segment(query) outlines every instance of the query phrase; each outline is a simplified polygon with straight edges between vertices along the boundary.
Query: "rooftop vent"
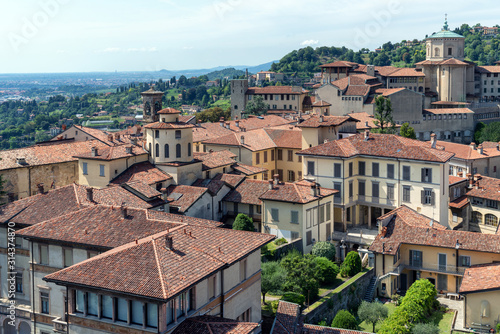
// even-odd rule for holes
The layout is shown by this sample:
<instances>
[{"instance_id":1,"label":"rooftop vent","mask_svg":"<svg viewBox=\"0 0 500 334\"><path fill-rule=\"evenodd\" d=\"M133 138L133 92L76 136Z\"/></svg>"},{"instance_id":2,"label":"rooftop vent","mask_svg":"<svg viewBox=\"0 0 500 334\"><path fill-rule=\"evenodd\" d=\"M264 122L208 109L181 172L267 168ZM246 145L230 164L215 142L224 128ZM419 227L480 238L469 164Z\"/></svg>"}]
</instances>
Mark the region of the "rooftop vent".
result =
<instances>
[{"instance_id":1,"label":"rooftop vent","mask_svg":"<svg viewBox=\"0 0 500 334\"><path fill-rule=\"evenodd\" d=\"M16 159L16 163L20 165L26 165L27 163L26 164L26 159L23 157L19 157L17 158Z\"/></svg>"},{"instance_id":2,"label":"rooftop vent","mask_svg":"<svg viewBox=\"0 0 500 334\"><path fill-rule=\"evenodd\" d=\"M98 148L96 147L92 147L91 150L91 156L94 157L98 156Z\"/></svg>"}]
</instances>

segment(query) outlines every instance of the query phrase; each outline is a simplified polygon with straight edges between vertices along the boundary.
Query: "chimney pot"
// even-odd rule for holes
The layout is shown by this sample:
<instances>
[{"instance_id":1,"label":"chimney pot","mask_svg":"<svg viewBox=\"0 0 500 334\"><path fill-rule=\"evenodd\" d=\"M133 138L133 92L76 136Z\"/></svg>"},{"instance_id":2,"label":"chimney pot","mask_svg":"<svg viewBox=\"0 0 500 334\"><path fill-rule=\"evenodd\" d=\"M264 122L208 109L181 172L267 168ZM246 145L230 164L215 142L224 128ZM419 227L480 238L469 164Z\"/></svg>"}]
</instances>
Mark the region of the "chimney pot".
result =
<instances>
[{"instance_id":1,"label":"chimney pot","mask_svg":"<svg viewBox=\"0 0 500 334\"><path fill-rule=\"evenodd\" d=\"M368 121L365 121L365 126L368 127Z\"/></svg>"},{"instance_id":2,"label":"chimney pot","mask_svg":"<svg viewBox=\"0 0 500 334\"><path fill-rule=\"evenodd\" d=\"M173 238L171 236L167 235L165 237L165 244L167 249L172 250L173 250Z\"/></svg>"},{"instance_id":3,"label":"chimney pot","mask_svg":"<svg viewBox=\"0 0 500 334\"><path fill-rule=\"evenodd\" d=\"M98 148L96 147L92 147L91 150L91 155L92 157L96 157L98 154Z\"/></svg>"},{"instance_id":4,"label":"chimney pot","mask_svg":"<svg viewBox=\"0 0 500 334\"><path fill-rule=\"evenodd\" d=\"M311 195L314 197L318 196L317 195L317 189L316 184L312 183L314 184L311 184Z\"/></svg>"},{"instance_id":5,"label":"chimney pot","mask_svg":"<svg viewBox=\"0 0 500 334\"><path fill-rule=\"evenodd\" d=\"M481 156L483 153L483 146L484 145L480 144L478 146L478 151Z\"/></svg>"},{"instance_id":6,"label":"chimney pot","mask_svg":"<svg viewBox=\"0 0 500 334\"><path fill-rule=\"evenodd\" d=\"M436 135L437 134L433 133L431 135L431 148L435 149L436 147Z\"/></svg>"},{"instance_id":7,"label":"chimney pot","mask_svg":"<svg viewBox=\"0 0 500 334\"><path fill-rule=\"evenodd\" d=\"M44 193L44 185L45 184L41 183L37 185L38 191L41 195L42 194Z\"/></svg>"},{"instance_id":8,"label":"chimney pot","mask_svg":"<svg viewBox=\"0 0 500 334\"><path fill-rule=\"evenodd\" d=\"M370 132L367 128L364 132L364 139L365 141L369 140L369 136Z\"/></svg>"},{"instance_id":9,"label":"chimney pot","mask_svg":"<svg viewBox=\"0 0 500 334\"><path fill-rule=\"evenodd\" d=\"M108 135L108 139L109 141L113 141L113 135L109 134L111 135Z\"/></svg>"},{"instance_id":10,"label":"chimney pot","mask_svg":"<svg viewBox=\"0 0 500 334\"><path fill-rule=\"evenodd\" d=\"M270 180L268 181L269 185L269 190L272 190L273 188L273 180Z\"/></svg>"},{"instance_id":11,"label":"chimney pot","mask_svg":"<svg viewBox=\"0 0 500 334\"><path fill-rule=\"evenodd\" d=\"M279 181L279 174L274 174L273 176L274 180L274 184L277 185L278 185Z\"/></svg>"},{"instance_id":12,"label":"chimney pot","mask_svg":"<svg viewBox=\"0 0 500 334\"><path fill-rule=\"evenodd\" d=\"M475 150L476 149L476 145L475 142L471 142L470 146L472 150Z\"/></svg>"},{"instance_id":13,"label":"chimney pot","mask_svg":"<svg viewBox=\"0 0 500 334\"><path fill-rule=\"evenodd\" d=\"M121 212L122 218L125 218L123 219L127 218L128 214L127 213L127 208L123 206L121 208Z\"/></svg>"},{"instance_id":14,"label":"chimney pot","mask_svg":"<svg viewBox=\"0 0 500 334\"><path fill-rule=\"evenodd\" d=\"M241 139L241 144L244 145L245 144L244 140L245 138L242 134Z\"/></svg>"},{"instance_id":15,"label":"chimney pot","mask_svg":"<svg viewBox=\"0 0 500 334\"><path fill-rule=\"evenodd\" d=\"M319 120L320 123L322 123L324 119L323 120L323 115L320 115Z\"/></svg>"},{"instance_id":16,"label":"chimney pot","mask_svg":"<svg viewBox=\"0 0 500 334\"><path fill-rule=\"evenodd\" d=\"M93 197L93 188L91 187L87 188L86 187L87 199L90 202L94 202Z\"/></svg>"}]
</instances>

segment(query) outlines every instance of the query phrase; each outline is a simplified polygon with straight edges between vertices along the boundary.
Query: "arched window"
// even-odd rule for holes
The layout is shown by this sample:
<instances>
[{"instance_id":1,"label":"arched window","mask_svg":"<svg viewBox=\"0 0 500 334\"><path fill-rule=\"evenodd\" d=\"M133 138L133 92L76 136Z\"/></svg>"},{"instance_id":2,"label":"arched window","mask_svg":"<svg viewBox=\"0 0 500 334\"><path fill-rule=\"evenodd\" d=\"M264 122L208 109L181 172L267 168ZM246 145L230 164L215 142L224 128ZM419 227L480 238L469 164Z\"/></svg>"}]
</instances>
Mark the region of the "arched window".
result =
<instances>
[{"instance_id":1,"label":"arched window","mask_svg":"<svg viewBox=\"0 0 500 334\"><path fill-rule=\"evenodd\" d=\"M440 56L440 52L439 48L436 47L434 51L435 57L439 57Z\"/></svg>"},{"instance_id":2,"label":"arched window","mask_svg":"<svg viewBox=\"0 0 500 334\"><path fill-rule=\"evenodd\" d=\"M165 158L169 158L169 146L170 145L166 144L164 146L164 154Z\"/></svg>"},{"instance_id":3,"label":"arched window","mask_svg":"<svg viewBox=\"0 0 500 334\"><path fill-rule=\"evenodd\" d=\"M188 156L191 156L191 143L188 143L187 149L188 151Z\"/></svg>"},{"instance_id":4,"label":"arched window","mask_svg":"<svg viewBox=\"0 0 500 334\"><path fill-rule=\"evenodd\" d=\"M495 215L491 214L486 214L485 217L485 224L487 225L494 226L498 226L498 219Z\"/></svg>"},{"instance_id":5,"label":"arched window","mask_svg":"<svg viewBox=\"0 0 500 334\"><path fill-rule=\"evenodd\" d=\"M155 157L159 157L159 145L157 142L155 145Z\"/></svg>"},{"instance_id":6,"label":"arched window","mask_svg":"<svg viewBox=\"0 0 500 334\"><path fill-rule=\"evenodd\" d=\"M481 224L482 222L482 214L480 212L476 211L474 211L472 215L473 221L473 223L477 224Z\"/></svg>"},{"instance_id":7,"label":"arched window","mask_svg":"<svg viewBox=\"0 0 500 334\"><path fill-rule=\"evenodd\" d=\"M178 144L176 146L176 158L181 158L181 146L182 145Z\"/></svg>"},{"instance_id":8,"label":"arched window","mask_svg":"<svg viewBox=\"0 0 500 334\"><path fill-rule=\"evenodd\" d=\"M149 114L151 113L151 109L149 101L148 103L147 101L144 105L144 112L145 114Z\"/></svg>"}]
</instances>

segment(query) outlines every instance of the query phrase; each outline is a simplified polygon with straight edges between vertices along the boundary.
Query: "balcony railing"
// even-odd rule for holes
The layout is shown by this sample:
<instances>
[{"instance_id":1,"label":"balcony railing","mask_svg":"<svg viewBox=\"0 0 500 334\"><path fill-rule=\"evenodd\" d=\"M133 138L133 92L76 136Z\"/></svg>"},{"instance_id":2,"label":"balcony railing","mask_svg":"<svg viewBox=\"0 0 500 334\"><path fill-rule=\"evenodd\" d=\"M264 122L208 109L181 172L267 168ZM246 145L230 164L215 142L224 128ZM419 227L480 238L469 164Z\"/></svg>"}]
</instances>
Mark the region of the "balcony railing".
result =
<instances>
[{"instance_id":1,"label":"balcony railing","mask_svg":"<svg viewBox=\"0 0 500 334\"><path fill-rule=\"evenodd\" d=\"M55 332L67 333L67 323L61 320L61 318L57 318L52 320L53 324L53 328Z\"/></svg>"},{"instance_id":2,"label":"balcony railing","mask_svg":"<svg viewBox=\"0 0 500 334\"><path fill-rule=\"evenodd\" d=\"M434 264L424 263L420 264L416 263L411 263L408 261L401 261L399 265L392 268L391 272L397 275L401 274L404 269L423 271L435 272L439 273L457 275L462 276L467 268L454 265L444 265L433 263Z\"/></svg>"}]
</instances>

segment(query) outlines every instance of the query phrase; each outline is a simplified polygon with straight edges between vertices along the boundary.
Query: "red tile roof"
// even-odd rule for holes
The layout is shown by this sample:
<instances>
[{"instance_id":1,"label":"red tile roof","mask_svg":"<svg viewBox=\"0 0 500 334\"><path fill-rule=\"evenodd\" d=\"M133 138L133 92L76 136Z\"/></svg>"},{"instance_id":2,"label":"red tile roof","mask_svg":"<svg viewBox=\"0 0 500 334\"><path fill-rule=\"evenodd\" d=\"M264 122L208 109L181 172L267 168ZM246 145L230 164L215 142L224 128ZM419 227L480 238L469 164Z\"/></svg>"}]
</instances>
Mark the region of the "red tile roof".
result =
<instances>
[{"instance_id":1,"label":"red tile roof","mask_svg":"<svg viewBox=\"0 0 500 334\"><path fill-rule=\"evenodd\" d=\"M387 232L384 238L379 233L369 249L374 252L395 255L401 244L434 246L454 249L458 240L461 249L466 250L493 253L500 254L500 235L442 229L442 226L435 222L430 226L431 219L417 213L414 213L415 218L411 220L402 215L400 210L390 220L388 217L389 213L377 219L382 222L387 218L386 222L383 226L387 226ZM406 207L405 211L414 211ZM436 229L438 225L440 229Z\"/></svg>"},{"instance_id":2,"label":"red tile roof","mask_svg":"<svg viewBox=\"0 0 500 334\"><path fill-rule=\"evenodd\" d=\"M182 112L174 108L168 107L169 108L165 108L157 112L157 114L179 114Z\"/></svg>"},{"instance_id":3,"label":"red tile roof","mask_svg":"<svg viewBox=\"0 0 500 334\"><path fill-rule=\"evenodd\" d=\"M44 280L65 285L76 285L118 292L136 296L167 300L204 279L227 265L231 265L251 253L255 252L261 247L275 238L271 235L244 231L188 225L176 227L147 237L116 248L54 273L45 276ZM172 249L166 247L166 236L172 239Z\"/></svg>"},{"instance_id":4,"label":"red tile roof","mask_svg":"<svg viewBox=\"0 0 500 334\"><path fill-rule=\"evenodd\" d=\"M449 203L449 207L460 209L461 209L470 203L469 202L468 198L465 195L458 198L457 198Z\"/></svg>"},{"instance_id":5,"label":"red tile roof","mask_svg":"<svg viewBox=\"0 0 500 334\"><path fill-rule=\"evenodd\" d=\"M422 71L418 71L414 68L401 68L387 75L389 77L425 77L425 75Z\"/></svg>"},{"instance_id":6,"label":"red tile roof","mask_svg":"<svg viewBox=\"0 0 500 334\"><path fill-rule=\"evenodd\" d=\"M212 196L216 195L223 187L225 185L229 186L228 184L223 181L219 180L209 179L197 179L192 185L193 187L197 187L206 188Z\"/></svg>"},{"instance_id":7,"label":"red tile roof","mask_svg":"<svg viewBox=\"0 0 500 334\"><path fill-rule=\"evenodd\" d=\"M473 188L467 192L467 197L475 197L488 199L498 201L500 201L500 179L488 177L481 176L481 179L475 181Z\"/></svg>"},{"instance_id":8,"label":"red tile roof","mask_svg":"<svg viewBox=\"0 0 500 334\"><path fill-rule=\"evenodd\" d=\"M369 133L369 140L364 140L364 134L358 134L350 137L332 141L304 150L298 152L299 155L323 156L338 157L352 157L360 155L367 156L375 156L437 162L445 162L452 158L453 154L440 150L430 148L427 143L412 139L390 134L375 134Z\"/></svg>"},{"instance_id":9,"label":"red tile roof","mask_svg":"<svg viewBox=\"0 0 500 334\"><path fill-rule=\"evenodd\" d=\"M336 61L334 62L321 65L319 66L323 68L334 67L354 67L358 65L358 64L354 62L344 61Z\"/></svg>"},{"instance_id":10,"label":"red tile roof","mask_svg":"<svg viewBox=\"0 0 500 334\"><path fill-rule=\"evenodd\" d=\"M154 122L156 123L151 123L144 126L144 128L153 129L180 129L191 128L195 126L192 124L177 122Z\"/></svg>"},{"instance_id":11,"label":"red tile roof","mask_svg":"<svg viewBox=\"0 0 500 334\"><path fill-rule=\"evenodd\" d=\"M276 147L284 148L301 149L302 147L302 133L301 129L293 127L292 129L268 128L264 130L274 143L275 143Z\"/></svg>"},{"instance_id":12,"label":"red tile roof","mask_svg":"<svg viewBox=\"0 0 500 334\"><path fill-rule=\"evenodd\" d=\"M396 93L406 90L406 88L377 88L375 91L376 94L380 94L383 96L389 96Z\"/></svg>"},{"instance_id":13,"label":"red tile roof","mask_svg":"<svg viewBox=\"0 0 500 334\"><path fill-rule=\"evenodd\" d=\"M313 196L311 188L316 186L316 183L304 180L293 183L279 183L273 186L273 189L269 189L259 197L262 200L269 200L305 204L332 195L338 192L338 190L331 189L320 187L319 194Z\"/></svg>"},{"instance_id":14,"label":"red tile roof","mask_svg":"<svg viewBox=\"0 0 500 334\"><path fill-rule=\"evenodd\" d=\"M91 149L86 152L81 153L74 156L77 158L83 159L100 160L104 160L108 161L136 156L145 155L149 153L139 146L127 144L125 145L106 147L97 150L97 153L94 157L92 154ZM129 149L131 149L131 153L127 153Z\"/></svg>"},{"instance_id":15,"label":"red tile roof","mask_svg":"<svg viewBox=\"0 0 500 334\"><path fill-rule=\"evenodd\" d=\"M223 181L233 188L234 188L246 179L244 176L228 174L226 174L219 173L213 177L213 180L219 180Z\"/></svg>"},{"instance_id":16,"label":"red tile roof","mask_svg":"<svg viewBox=\"0 0 500 334\"><path fill-rule=\"evenodd\" d=\"M469 64L467 63L454 58L449 58L451 59L448 59L440 61L437 61L425 60L414 64L417 65L451 65L468 66Z\"/></svg>"},{"instance_id":17,"label":"red tile roof","mask_svg":"<svg viewBox=\"0 0 500 334\"><path fill-rule=\"evenodd\" d=\"M477 66L476 69L478 72L485 73L500 73L500 66Z\"/></svg>"},{"instance_id":18,"label":"red tile roof","mask_svg":"<svg viewBox=\"0 0 500 334\"><path fill-rule=\"evenodd\" d=\"M371 332L365 332L354 330L336 328L320 326L318 325L305 324L302 329L302 334L319 334L323 333L328 334L368 334Z\"/></svg>"},{"instance_id":19,"label":"red tile roof","mask_svg":"<svg viewBox=\"0 0 500 334\"><path fill-rule=\"evenodd\" d=\"M312 105L315 107L324 107L331 106L331 104L325 101L321 100L319 101L315 101Z\"/></svg>"},{"instance_id":20,"label":"red tile roof","mask_svg":"<svg viewBox=\"0 0 500 334\"><path fill-rule=\"evenodd\" d=\"M89 152L90 152L92 147L97 147L98 149L102 149L108 146L97 140L81 141L71 141L62 142L54 141L18 149L0 151L0 170L28 167L50 164L54 164L78 160L73 156ZM26 165L21 165L17 163L17 158L24 158L26 162Z\"/></svg>"},{"instance_id":21,"label":"red tile roof","mask_svg":"<svg viewBox=\"0 0 500 334\"><path fill-rule=\"evenodd\" d=\"M266 168L256 167L257 166L246 165L241 163L237 163L232 167L234 171L232 173L238 174L242 174L248 176L249 176L268 171Z\"/></svg>"},{"instance_id":22,"label":"red tile roof","mask_svg":"<svg viewBox=\"0 0 500 334\"><path fill-rule=\"evenodd\" d=\"M272 148L276 147L276 145L264 129L259 129L255 130L242 133L232 133L225 136L204 141L202 142L206 145L238 146L245 148L251 151L258 151ZM242 135L244 138L244 142L242 145Z\"/></svg>"},{"instance_id":23,"label":"red tile roof","mask_svg":"<svg viewBox=\"0 0 500 334\"><path fill-rule=\"evenodd\" d=\"M423 114L470 114L475 112L468 108L440 108L438 109L425 109L423 110Z\"/></svg>"},{"instance_id":24,"label":"red tile roof","mask_svg":"<svg viewBox=\"0 0 500 334\"><path fill-rule=\"evenodd\" d=\"M237 155L227 150L220 150L222 151L206 152L194 152L194 158L202 161L202 169L207 170L221 167L231 165L236 163L235 159L234 159Z\"/></svg>"},{"instance_id":25,"label":"red tile roof","mask_svg":"<svg viewBox=\"0 0 500 334\"><path fill-rule=\"evenodd\" d=\"M222 318L214 316L204 316L191 317L185 320L175 328L172 334L187 334L185 333L194 334L249 334L254 332L260 325L256 323L246 322L240 322L230 319Z\"/></svg>"},{"instance_id":26,"label":"red tile roof","mask_svg":"<svg viewBox=\"0 0 500 334\"><path fill-rule=\"evenodd\" d=\"M126 186L145 196L146 197L151 198L161 196L161 193L146 183L140 180L135 180L137 181L133 181L125 183Z\"/></svg>"},{"instance_id":27,"label":"red tile roof","mask_svg":"<svg viewBox=\"0 0 500 334\"><path fill-rule=\"evenodd\" d=\"M298 304L287 302L280 300L278 306L271 334L281 334L300 333L300 329L301 325L300 321L301 313L300 307Z\"/></svg>"},{"instance_id":28,"label":"red tile roof","mask_svg":"<svg viewBox=\"0 0 500 334\"><path fill-rule=\"evenodd\" d=\"M364 112L354 112L356 113L351 113L347 115L357 121L356 124L356 129L359 130L372 129L379 128L379 126L374 123L375 119L373 115L369 115L368 113ZM395 124L396 129L397 128L402 126L398 124Z\"/></svg>"},{"instance_id":29,"label":"red tile roof","mask_svg":"<svg viewBox=\"0 0 500 334\"><path fill-rule=\"evenodd\" d=\"M110 184L118 185L129 182L137 181L141 181L151 185L162 182L172 179L172 176L154 166L149 162L142 162L133 165L112 180Z\"/></svg>"},{"instance_id":30,"label":"red tile roof","mask_svg":"<svg viewBox=\"0 0 500 334\"><path fill-rule=\"evenodd\" d=\"M247 95L262 94L292 94L297 95L304 94L308 93L308 91L298 86L268 86L266 87L250 87L246 92Z\"/></svg>"},{"instance_id":31,"label":"red tile roof","mask_svg":"<svg viewBox=\"0 0 500 334\"><path fill-rule=\"evenodd\" d=\"M493 290L500 289L500 263L491 263L489 264L485 264L472 266L466 270L462 279L459 292L464 294L469 293L478 292L488 290Z\"/></svg>"},{"instance_id":32,"label":"red tile roof","mask_svg":"<svg viewBox=\"0 0 500 334\"><path fill-rule=\"evenodd\" d=\"M470 145L441 141L436 141L436 149L441 149L454 154L454 158L459 159L469 160L486 158L500 156L500 151L488 143L487 144L483 143L483 154L480 154L478 149L474 148ZM427 141L428 145L430 146L430 141ZM495 142L490 144L496 144Z\"/></svg>"},{"instance_id":33,"label":"red tile roof","mask_svg":"<svg viewBox=\"0 0 500 334\"><path fill-rule=\"evenodd\" d=\"M325 127L338 126L346 122L357 122L357 120L349 116L323 116L323 121L321 121L320 116L313 116L308 119L298 124L297 127L304 128L314 128Z\"/></svg>"},{"instance_id":34,"label":"red tile roof","mask_svg":"<svg viewBox=\"0 0 500 334\"><path fill-rule=\"evenodd\" d=\"M181 185L170 185L167 189L167 194L168 198L174 199L170 202L169 201L170 206L178 208L179 212L182 213L186 212L187 210L207 192L207 189L193 186Z\"/></svg>"},{"instance_id":35,"label":"red tile roof","mask_svg":"<svg viewBox=\"0 0 500 334\"><path fill-rule=\"evenodd\" d=\"M227 194L223 199L223 201L247 204L260 205L262 204L260 198L265 192L269 190L269 185L268 181L255 180L251 179L246 179L241 183L234 189Z\"/></svg>"},{"instance_id":36,"label":"red tile roof","mask_svg":"<svg viewBox=\"0 0 500 334\"><path fill-rule=\"evenodd\" d=\"M449 175L449 184L450 186L455 184L458 183L462 182L467 181L467 178L460 177L451 175Z\"/></svg>"},{"instance_id":37,"label":"red tile roof","mask_svg":"<svg viewBox=\"0 0 500 334\"><path fill-rule=\"evenodd\" d=\"M84 127L79 125L73 125L73 127L84 133L88 134L88 135L93 138L88 138L90 139L94 138L109 146L125 144L125 141L121 137L118 139L114 137L114 133L112 133L101 130L88 127Z\"/></svg>"}]
</instances>

